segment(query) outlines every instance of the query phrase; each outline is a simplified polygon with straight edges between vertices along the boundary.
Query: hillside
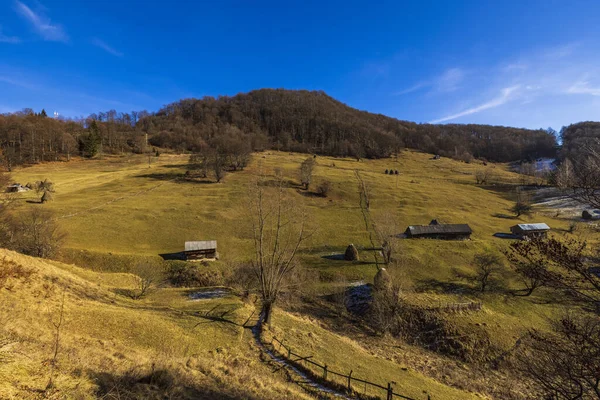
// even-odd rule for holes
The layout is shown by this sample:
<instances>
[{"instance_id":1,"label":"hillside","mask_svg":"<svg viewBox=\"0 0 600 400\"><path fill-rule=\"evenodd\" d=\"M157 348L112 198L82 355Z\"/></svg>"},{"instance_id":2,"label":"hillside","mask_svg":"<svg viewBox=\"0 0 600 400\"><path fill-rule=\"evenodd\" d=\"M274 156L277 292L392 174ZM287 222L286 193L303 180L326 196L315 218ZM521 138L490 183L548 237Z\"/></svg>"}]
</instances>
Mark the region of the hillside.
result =
<instances>
[{"instance_id":1,"label":"hillside","mask_svg":"<svg viewBox=\"0 0 600 400\"><path fill-rule=\"evenodd\" d=\"M321 92L262 89L230 97L188 99L167 105L155 114L141 121L146 131L153 133L152 143L158 146L196 148L204 142L210 143L216 135L236 135L227 129L228 125L235 127L242 133L248 135L255 148L263 139L269 147L283 150L309 152L343 157L348 156L374 158L386 157L404 147L465 159L472 157L483 158L495 161L510 161L553 155L554 138L543 131L494 126L449 124L443 125L417 124L359 110L348 106Z\"/></svg>"},{"instance_id":2,"label":"hillside","mask_svg":"<svg viewBox=\"0 0 600 400\"><path fill-rule=\"evenodd\" d=\"M3 305L0 311L0 399L163 399L226 399L243 398L256 399L309 398L301 389L286 382L282 376L275 374L261 361L250 332L241 325L250 313L248 307L235 298L217 300L220 307L233 310L229 317L241 324L225 326L210 323L198 316L216 304L210 301L202 303L187 300L187 292L179 290L166 290L161 297L135 302L117 292L132 285L131 274L97 274L74 266L27 257L0 249L0 301Z\"/></svg>"},{"instance_id":3,"label":"hillside","mask_svg":"<svg viewBox=\"0 0 600 400\"><path fill-rule=\"evenodd\" d=\"M522 222L547 222L560 237L584 237L595 243L599 237L592 226L583 226L570 234L570 219L551 209L535 208L533 216L511 217L509 209L514 203L514 188L525 179L511 171L507 164L464 163L445 158L433 160L431 155L412 151L403 152L398 159L364 160L317 157L313 185L328 180L332 188L327 199L299 189L297 171L305 155L266 151L254 154L248 168L227 174L220 184L186 179L187 156L163 154L149 164L144 156L108 157L103 160L50 163L15 170L12 179L24 183L48 178L56 184L55 200L43 205L28 202L37 196L31 192L20 195L16 211L25 212L39 206L52 211L69 235L61 260L97 271L98 280L121 276L103 272L125 272L142 259L160 260L157 255L181 251L185 240L218 239L220 260L204 267L216 284L229 282L238 264L248 261L252 253L247 207L250 182L259 171L272 178L277 172L290 182L285 194L306 210L313 235L301 250L300 259L308 274L298 302L283 302L275 315L274 332L296 347L310 351L316 358L344 371L353 369L371 380L389 379L398 382L398 390L414 394L420 390L452 398L448 386L498 399L536 398L529 385L511 374L510 370L490 371L486 365L508 351L531 328L547 330L551 319L563 312L565 304L542 289L530 298L510 295L523 284L505 264L493 280L493 289L482 294L470 278L476 273L472 264L473 256L483 251L500 252L511 242L493 235L508 232L510 226ZM401 282L407 303L415 307L431 308L453 303L482 302L482 311L440 315L438 322L450 337L460 336L459 349L447 354L428 343L411 342L410 338L380 338L373 335L370 327L343 312L334 300L345 283L359 281L372 282L376 270L369 247L369 238L359 209L357 171L370 186L373 218L394 234L403 232L408 225L425 224L435 218L447 223L468 223L474 231L471 241L397 240L397 261L391 271ZM361 262L356 263L335 259L353 242L361 253ZM175 289L160 289L149 301L170 302ZM477 185L475 175L482 170L488 171L489 185ZM398 169L399 175L384 175L385 169ZM224 336L219 330L206 343ZM138 311L130 300L118 299Z\"/></svg>"},{"instance_id":4,"label":"hillside","mask_svg":"<svg viewBox=\"0 0 600 400\"><path fill-rule=\"evenodd\" d=\"M499 126L447 124L443 125L419 124L358 110L348 106L319 91L261 89L230 97L187 99L172 103L153 113L147 111L119 112L112 110L73 120L56 120L28 109L18 113L0 115L0 144L2 151L1 161L8 170L17 165L70 159L74 155L89 157L106 154L149 153L157 147L182 152L196 152L211 148L223 153L247 153L258 150L271 149L344 157L367 158L384 158L404 148L409 148L469 161L474 157L499 162L515 161L555 156L555 137L542 130L531 130Z\"/></svg>"}]
</instances>

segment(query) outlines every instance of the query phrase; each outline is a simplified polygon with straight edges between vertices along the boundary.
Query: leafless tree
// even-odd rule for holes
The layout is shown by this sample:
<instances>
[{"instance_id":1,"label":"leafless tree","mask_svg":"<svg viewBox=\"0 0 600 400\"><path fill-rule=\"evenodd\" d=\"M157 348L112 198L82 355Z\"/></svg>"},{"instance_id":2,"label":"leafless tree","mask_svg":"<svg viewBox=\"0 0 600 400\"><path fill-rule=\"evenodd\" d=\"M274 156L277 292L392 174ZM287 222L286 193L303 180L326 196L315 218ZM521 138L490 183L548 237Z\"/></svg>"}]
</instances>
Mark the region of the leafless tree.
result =
<instances>
[{"instance_id":1,"label":"leafless tree","mask_svg":"<svg viewBox=\"0 0 600 400\"><path fill-rule=\"evenodd\" d=\"M46 179L42 181L38 181L35 186L35 189L38 194L41 193L42 195L40 202L44 203L52 199L52 195L55 191L54 185L50 180Z\"/></svg>"},{"instance_id":2,"label":"leafless tree","mask_svg":"<svg viewBox=\"0 0 600 400\"><path fill-rule=\"evenodd\" d=\"M53 385L54 374L56 367L60 347L61 333L61 329L64 322L64 311L65 297L65 293L63 290L57 321L52 321L52 324L55 330L53 348L53 355L50 361L50 373L49 380L46 386L45 390L51 389Z\"/></svg>"},{"instance_id":3,"label":"leafless tree","mask_svg":"<svg viewBox=\"0 0 600 400\"><path fill-rule=\"evenodd\" d=\"M37 208L34 208L29 212L21 216L16 222L13 246L19 251L25 254L43 258L49 258L55 256L61 247L67 235L60 229L51 212Z\"/></svg>"},{"instance_id":4,"label":"leafless tree","mask_svg":"<svg viewBox=\"0 0 600 400\"><path fill-rule=\"evenodd\" d=\"M571 197L579 202L595 208L600 208L600 139L594 142L585 146L576 160L572 160L568 159L563 162L556 173L556 183L562 189Z\"/></svg>"},{"instance_id":5,"label":"leafless tree","mask_svg":"<svg viewBox=\"0 0 600 400\"><path fill-rule=\"evenodd\" d=\"M308 190L310 184L312 180L313 171L316 163L313 157L309 157L303 161L300 167L300 176L301 184L304 185L305 190Z\"/></svg>"},{"instance_id":6,"label":"leafless tree","mask_svg":"<svg viewBox=\"0 0 600 400\"><path fill-rule=\"evenodd\" d=\"M483 169L478 169L475 173L475 175L476 183L480 185L484 185L488 183L491 173L491 172L490 168L485 168Z\"/></svg>"},{"instance_id":7,"label":"leafless tree","mask_svg":"<svg viewBox=\"0 0 600 400\"><path fill-rule=\"evenodd\" d=\"M514 265L530 263L534 266L525 267L527 272L532 274L546 286L566 294L575 299L587 304L594 309L600 301L600 278L594 268L597 264L596 259L589 253L586 242L581 242L574 239L562 241L554 237L546 239L536 238L526 241L521 241L511 244L510 249L509 261Z\"/></svg>"},{"instance_id":8,"label":"leafless tree","mask_svg":"<svg viewBox=\"0 0 600 400\"><path fill-rule=\"evenodd\" d=\"M254 244L254 256L252 262L252 268L257 278L262 304L262 314L263 322L270 325L273 308L281 292L285 288L286 280L298 268L299 264L297 257L298 250L310 235L306 227L306 217L296 204L285 197L283 181L279 178L278 185L273 189L276 193L267 193L267 189L264 183L265 178L260 175L252 186L249 208L252 233Z\"/></svg>"},{"instance_id":9,"label":"leafless tree","mask_svg":"<svg viewBox=\"0 0 600 400\"><path fill-rule=\"evenodd\" d=\"M517 198L515 204L510 210L515 213L517 218L523 215L527 215L531 214L532 208L530 199L528 195L523 189L517 188L516 194Z\"/></svg>"},{"instance_id":10,"label":"leafless tree","mask_svg":"<svg viewBox=\"0 0 600 400\"><path fill-rule=\"evenodd\" d=\"M531 331L521 342L515 355L517 370L534 381L538 386L546 399L563 399L567 400L582 399L600 399L600 318L590 315L575 317L571 314L554 323L553 332Z\"/></svg>"},{"instance_id":11,"label":"leafless tree","mask_svg":"<svg viewBox=\"0 0 600 400\"><path fill-rule=\"evenodd\" d=\"M155 287L161 283L164 278L164 273L160 266L155 263L147 262L143 261L135 264L131 271L134 275L136 282L136 290L133 292L131 297L136 300L144 297Z\"/></svg>"},{"instance_id":12,"label":"leafless tree","mask_svg":"<svg viewBox=\"0 0 600 400\"><path fill-rule=\"evenodd\" d=\"M376 267L379 271L379 252L375 242L376 238L376 235L373 228L373 223L370 212L370 198L371 192L370 188L363 178L359 171L355 169L355 175L358 181L359 201L359 205L365 226L373 252Z\"/></svg>"},{"instance_id":13,"label":"leafless tree","mask_svg":"<svg viewBox=\"0 0 600 400\"><path fill-rule=\"evenodd\" d=\"M490 281L491 277L498 272L502 264L501 260L499 255L492 253L487 252L478 254L474 257L473 263L476 268L476 277L479 284L479 288L482 293L488 288Z\"/></svg>"}]
</instances>

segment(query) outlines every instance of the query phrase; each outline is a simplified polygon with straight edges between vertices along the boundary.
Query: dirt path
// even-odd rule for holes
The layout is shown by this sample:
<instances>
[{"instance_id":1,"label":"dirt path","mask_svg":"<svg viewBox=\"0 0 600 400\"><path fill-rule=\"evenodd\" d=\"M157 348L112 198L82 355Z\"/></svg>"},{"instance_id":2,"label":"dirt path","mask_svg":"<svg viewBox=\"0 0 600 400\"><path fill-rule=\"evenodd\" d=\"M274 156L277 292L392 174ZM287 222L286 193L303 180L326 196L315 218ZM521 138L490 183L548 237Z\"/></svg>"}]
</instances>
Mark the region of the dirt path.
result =
<instances>
[{"instance_id":1,"label":"dirt path","mask_svg":"<svg viewBox=\"0 0 600 400\"><path fill-rule=\"evenodd\" d=\"M257 345L261 350L265 354L269 357L274 364L279 366L287 371L288 375L293 382L300 386L308 392L320 398L330 398L352 400L357 398L353 397L350 397L346 394L337 391L314 381L309 377L291 364L285 358L278 356L265 345L261 340L262 320L262 315L251 329Z\"/></svg>"}]
</instances>

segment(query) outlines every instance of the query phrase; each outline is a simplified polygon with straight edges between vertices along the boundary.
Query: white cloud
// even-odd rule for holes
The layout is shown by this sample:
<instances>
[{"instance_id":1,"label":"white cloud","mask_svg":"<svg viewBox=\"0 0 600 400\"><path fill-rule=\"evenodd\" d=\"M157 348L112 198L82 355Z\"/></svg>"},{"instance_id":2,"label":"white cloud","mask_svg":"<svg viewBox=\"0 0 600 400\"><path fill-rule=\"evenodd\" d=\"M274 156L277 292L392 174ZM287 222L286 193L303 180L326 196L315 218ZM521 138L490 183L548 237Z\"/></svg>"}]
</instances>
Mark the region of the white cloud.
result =
<instances>
[{"instance_id":1,"label":"white cloud","mask_svg":"<svg viewBox=\"0 0 600 400\"><path fill-rule=\"evenodd\" d=\"M582 94L596 96L600 96L600 86L591 86L588 80L582 80L577 82L568 88L566 92L569 94Z\"/></svg>"},{"instance_id":2,"label":"white cloud","mask_svg":"<svg viewBox=\"0 0 600 400\"><path fill-rule=\"evenodd\" d=\"M460 84L463 80L466 74L462 69L458 68L452 68L445 71L434 83L434 89L440 92L450 92L454 91L458 89Z\"/></svg>"},{"instance_id":3,"label":"white cloud","mask_svg":"<svg viewBox=\"0 0 600 400\"><path fill-rule=\"evenodd\" d=\"M124 55L123 53L117 50L110 46L105 42L100 39L96 38L92 38L92 44L102 49L108 53L114 56L119 57L123 57Z\"/></svg>"},{"instance_id":4,"label":"white cloud","mask_svg":"<svg viewBox=\"0 0 600 400\"><path fill-rule=\"evenodd\" d=\"M36 89L35 85L32 84L28 82L18 79L12 78L8 76L4 75L0 75L0 83L4 83L28 89Z\"/></svg>"},{"instance_id":5,"label":"white cloud","mask_svg":"<svg viewBox=\"0 0 600 400\"><path fill-rule=\"evenodd\" d=\"M443 72L441 75L430 80L418 82L412 86L400 91L393 93L393 95L404 95L426 88L430 88L432 92L441 93L447 93L455 91L460 88L460 85L466 76L466 72L460 68L451 68Z\"/></svg>"},{"instance_id":6,"label":"white cloud","mask_svg":"<svg viewBox=\"0 0 600 400\"><path fill-rule=\"evenodd\" d=\"M430 123L434 124L456 119L462 117L500 106L507 103L514 97L514 93L520 89L521 85L515 85L515 86L503 88L501 91L500 95L484 103L479 105L460 112L455 114L450 115L431 121Z\"/></svg>"},{"instance_id":7,"label":"white cloud","mask_svg":"<svg viewBox=\"0 0 600 400\"><path fill-rule=\"evenodd\" d=\"M21 40L19 37L13 36L8 36L2 33L2 26L0 26L0 43L5 43L16 44L21 42Z\"/></svg>"},{"instance_id":8,"label":"white cloud","mask_svg":"<svg viewBox=\"0 0 600 400\"><path fill-rule=\"evenodd\" d=\"M22 16L31 23L33 27L42 38L47 41L68 42L69 38L62 26L58 24L52 24L51 20L43 15L35 12L25 4L17 0L15 0L15 10Z\"/></svg>"}]
</instances>

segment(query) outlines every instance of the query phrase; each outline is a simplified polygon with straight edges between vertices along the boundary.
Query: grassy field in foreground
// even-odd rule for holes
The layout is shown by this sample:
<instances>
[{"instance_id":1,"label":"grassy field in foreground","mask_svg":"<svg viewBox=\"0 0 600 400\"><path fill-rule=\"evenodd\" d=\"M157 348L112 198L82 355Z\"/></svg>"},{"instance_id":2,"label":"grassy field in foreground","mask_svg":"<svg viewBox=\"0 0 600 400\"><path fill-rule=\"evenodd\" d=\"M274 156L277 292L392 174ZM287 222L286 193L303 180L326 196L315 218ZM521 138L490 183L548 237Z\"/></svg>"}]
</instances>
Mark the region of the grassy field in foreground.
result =
<instances>
[{"instance_id":1,"label":"grassy field in foreground","mask_svg":"<svg viewBox=\"0 0 600 400\"><path fill-rule=\"evenodd\" d=\"M408 301L423 305L480 300L484 305L483 312L451 316L452 322L468 329L475 325L488 332L494 346L508 350L529 327L545 329L550 318L562 312L562 307L550 301L543 292L531 297L515 298L506 293L521 286L507 266L497 275L494 289L483 295L476 292L473 283L460 277L475 274L471 262L475 254L484 251L502 251L510 242L493 236L497 232L508 232L511 225L522 222L547 222L557 235L568 235L570 221L551 211L536 209L533 215L516 219L510 216L515 184L520 183L520 177L503 164L466 164L448 159L432 160L430 155L406 150L398 159L362 160L317 157L313 187L326 179L333 184L327 199L308 194L293 184L287 190L290 197L307 209L314 235L300 253L305 266L318 272L324 281L338 279L372 281L376 269L368 252L361 251L362 263L329 260L326 256L342 253L350 242L362 249L370 245L360 212L356 170L371 187L371 207L374 220L401 234L408 225L425 224L435 218L447 223L467 223L474 229L472 240L461 242L429 240L398 240L398 262L394 272L401 277ZM13 172L13 180L22 183L48 178L56 184L55 200L43 205L26 202L34 198L34 193L25 194L18 203L20 213L38 206L53 210L69 236L66 246L71 260L84 267L98 258L137 257L155 257L159 254L181 251L185 240L217 239L221 258L218 264L207 268L228 268L231 263L248 259L252 253L247 224L247 200L249 183L258 172L273 174L279 168L290 182L298 182L297 169L306 155L275 152L256 153L246 170L228 174L220 184L191 182L182 179L188 156L162 155L149 167L146 158L136 156L36 165ZM365 365L364 372L369 379L379 380L381 372L374 366L378 361L388 366L387 361L352 352ZM314 348L316 355L347 368L344 352L327 353L329 346ZM493 173L493 185L484 186L476 185L474 175L476 171L488 167ZM402 372L407 391L417 390L412 383L413 375ZM582 228L575 234L584 234L595 241L598 235ZM315 283L322 293L332 289L327 282ZM398 169L399 175L385 175L385 169ZM290 322L284 318L279 321L284 327ZM309 330L313 327L299 326L297 330ZM436 382L426 385L436 391Z\"/></svg>"}]
</instances>

